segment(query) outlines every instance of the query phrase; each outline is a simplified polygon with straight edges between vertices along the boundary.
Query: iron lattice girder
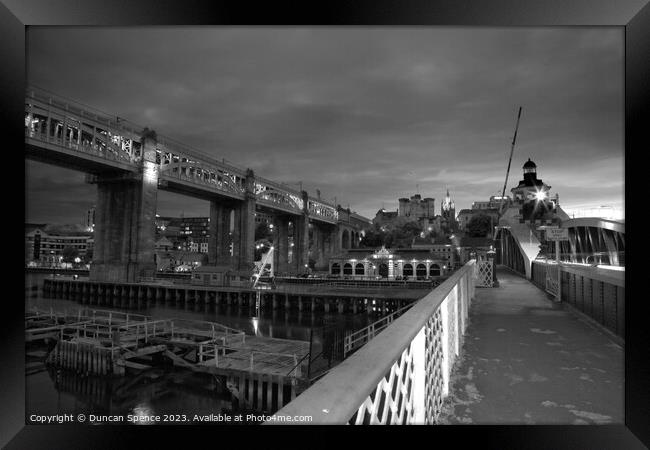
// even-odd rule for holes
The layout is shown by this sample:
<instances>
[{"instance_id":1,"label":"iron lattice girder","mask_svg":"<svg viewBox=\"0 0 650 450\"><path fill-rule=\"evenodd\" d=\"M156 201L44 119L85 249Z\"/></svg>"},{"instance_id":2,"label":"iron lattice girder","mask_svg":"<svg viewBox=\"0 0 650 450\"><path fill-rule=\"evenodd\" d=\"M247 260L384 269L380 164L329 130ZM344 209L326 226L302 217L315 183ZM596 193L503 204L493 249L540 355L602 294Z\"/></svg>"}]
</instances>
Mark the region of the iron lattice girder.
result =
<instances>
[{"instance_id":1,"label":"iron lattice girder","mask_svg":"<svg viewBox=\"0 0 650 450\"><path fill-rule=\"evenodd\" d=\"M40 142L52 143L85 154L137 167L140 162L140 139L143 131L141 127L115 116L110 116L73 101L58 98L31 86L26 92L25 115L26 136ZM169 183L178 180L180 184L195 185L191 192L206 191L206 197L215 192L227 193L229 197L243 198L246 192L246 171L193 150L162 136L157 137L156 158L159 168L160 187L169 188ZM312 219L336 224L339 216L337 208L306 196L283 185L256 177L254 183L255 196L257 201L271 208L298 214L308 214Z\"/></svg>"}]
</instances>

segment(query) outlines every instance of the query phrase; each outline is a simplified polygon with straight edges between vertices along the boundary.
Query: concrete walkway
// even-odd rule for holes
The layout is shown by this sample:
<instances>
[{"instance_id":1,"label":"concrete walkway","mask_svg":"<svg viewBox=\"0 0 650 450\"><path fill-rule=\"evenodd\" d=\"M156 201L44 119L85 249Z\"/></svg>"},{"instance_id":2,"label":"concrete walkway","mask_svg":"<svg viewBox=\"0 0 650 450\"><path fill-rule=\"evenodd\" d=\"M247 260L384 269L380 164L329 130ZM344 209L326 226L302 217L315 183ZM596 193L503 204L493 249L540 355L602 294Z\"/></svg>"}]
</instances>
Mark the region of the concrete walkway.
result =
<instances>
[{"instance_id":1,"label":"concrete walkway","mask_svg":"<svg viewBox=\"0 0 650 450\"><path fill-rule=\"evenodd\" d=\"M618 345L603 331L578 314L565 309L548 298L547 294L528 281L501 269L498 274L500 288L477 288L463 349L451 380L451 392L444 405L439 424L622 424L624 417L624 355L622 347Z\"/></svg>"}]
</instances>

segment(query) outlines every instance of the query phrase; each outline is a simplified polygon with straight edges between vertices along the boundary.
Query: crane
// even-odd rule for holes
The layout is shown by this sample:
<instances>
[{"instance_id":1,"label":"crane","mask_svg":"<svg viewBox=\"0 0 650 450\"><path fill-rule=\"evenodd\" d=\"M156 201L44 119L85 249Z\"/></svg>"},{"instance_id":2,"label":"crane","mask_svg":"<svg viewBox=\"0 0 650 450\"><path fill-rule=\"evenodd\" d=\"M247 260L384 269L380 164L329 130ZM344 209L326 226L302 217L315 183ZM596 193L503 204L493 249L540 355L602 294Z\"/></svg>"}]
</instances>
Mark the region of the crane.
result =
<instances>
[{"instance_id":1,"label":"crane","mask_svg":"<svg viewBox=\"0 0 650 450\"><path fill-rule=\"evenodd\" d=\"M266 266L273 254L274 248L275 247L271 246L268 252L264 255L262 259L261 264L254 269L253 278L252 288L255 288L260 278L264 273ZM273 276L273 271L271 268L271 276Z\"/></svg>"},{"instance_id":2,"label":"crane","mask_svg":"<svg viewBox=\"0 0 650 450\"><path fill-rule=\"evenodd\" d=\"M516 126L511 146L511 150L504 184L501 197L500 214L501 214L503 208L503 204L505 196L505 192L507 184L512 159L516 140L522 109L521 105L519 108L516 124Z\"/></svg>"}]
</instances>

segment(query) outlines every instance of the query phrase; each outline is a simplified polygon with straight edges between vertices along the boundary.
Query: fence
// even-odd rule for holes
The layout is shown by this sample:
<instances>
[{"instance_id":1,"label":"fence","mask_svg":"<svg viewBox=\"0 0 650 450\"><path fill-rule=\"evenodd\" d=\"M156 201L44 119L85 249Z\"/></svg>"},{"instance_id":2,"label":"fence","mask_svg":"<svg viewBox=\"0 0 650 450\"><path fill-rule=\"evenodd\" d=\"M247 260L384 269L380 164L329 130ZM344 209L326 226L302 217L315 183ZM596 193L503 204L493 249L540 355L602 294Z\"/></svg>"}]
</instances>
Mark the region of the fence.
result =
<instances>
[{"instance_id":1,"label":"fence","mask_svg":"<svg viewBox=\"0 0 650 450\"><path fill-rule=\"evenodd\" d=\"M307 415L312 417L315 424L435 424L442 406L442 402L449 392L449 379L454 362L460 351L462 336L466 328L469 308L475 291L475 261L471 260L464 266L393 322L381 333L332 370L293 401L275 414L283 416Z\"/></svg>"},{"instance_id":2,"label":"fence","mask_svg":"<svg viewBox=\"0 0 650 450\"><path fill-rule=\"evenodd\" d=\"M625 331L625 272L621 270L611 270L574 264L561 263L561 301L565 302L593 319L623 339ZM549 293L556 295L558 285L557 264L553 262L541 260L535 260L532 265L532 282Z\"/></svg>"},{"instance_id":3,"label":"fence","mask_svg":"<svg viewBox=\"0 0 650 450\"><path fill-rule=\"evenodd\" d=\"M391 324L396 318L400 316L412 306L412 303L403 307L373 323L363 328L352 333L347 333L344 338L343 347L343 358L348 357L346 356L362 346Z\"/></svg>"}]
</instances>

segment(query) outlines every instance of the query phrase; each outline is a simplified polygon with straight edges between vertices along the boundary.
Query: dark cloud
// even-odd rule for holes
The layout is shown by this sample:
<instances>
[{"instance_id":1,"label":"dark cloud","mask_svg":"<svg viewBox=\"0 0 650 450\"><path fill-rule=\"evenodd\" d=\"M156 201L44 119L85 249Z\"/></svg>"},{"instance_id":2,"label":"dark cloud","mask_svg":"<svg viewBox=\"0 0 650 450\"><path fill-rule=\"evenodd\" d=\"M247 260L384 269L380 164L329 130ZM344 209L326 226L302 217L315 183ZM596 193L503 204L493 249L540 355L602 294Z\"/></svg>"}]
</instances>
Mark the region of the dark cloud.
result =
<instances>
[{"instance_id":1,"label":"dark cloud","mask_svg":"<svg viewBox=\"0 0 650 450\"><path fill-rule=\"evenodd\" d=\"M623 207L623 30L610 28L493 29L489 28L216 28L30 28L28 33L28 76L31 83L149 127L221 159L252 169L266 178L291 183L303 182L304 187L372 217L379 207L396 208L397 198L416 191L440 200L449 186L459 209L501 191L518 105L524 107L509 186L519 180L521 165L529 156L537 162L540 176L558 191L565 207L604 204ZM29 162L27 186L28 220L74 220L94 201L94 187L83 184L83 176ZM207 203L160 193L160 213L207 214Z\"/></svg>"}]
</instances>

